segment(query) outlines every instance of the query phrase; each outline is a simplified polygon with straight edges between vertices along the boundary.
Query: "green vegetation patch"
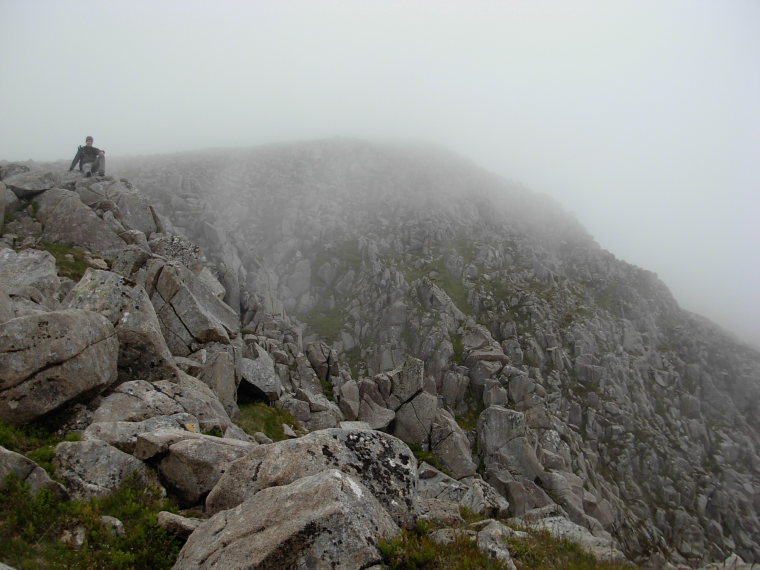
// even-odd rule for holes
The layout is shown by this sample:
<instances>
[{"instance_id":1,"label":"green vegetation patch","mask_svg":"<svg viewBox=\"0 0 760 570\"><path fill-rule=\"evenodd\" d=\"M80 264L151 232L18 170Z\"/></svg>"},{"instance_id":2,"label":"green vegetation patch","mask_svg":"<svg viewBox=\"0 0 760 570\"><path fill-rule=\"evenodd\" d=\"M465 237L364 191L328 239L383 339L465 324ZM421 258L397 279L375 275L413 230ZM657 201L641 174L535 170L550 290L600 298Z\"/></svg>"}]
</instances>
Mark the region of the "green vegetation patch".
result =
<instances>
[{"instance_id":1,"label":"green vegetation patch","mask_svg":"<svg viewBox=\"0 0 760 570\"><path fill-rule=\"evenodd\" d=\"M56 265L59 275L70 278L75 281L79 281L89 267L89 265L85 260L87 255L82 251L73 247L61 244L58 244L42 241L39 246L53 255L56 261Z\"/></svg>"},{"instance_id":2,"label":"green vegetation patch","mask_svg":"<svg viewBox=\"0 0 760 570\"><path fill-rule=\"evenodd\" d=\"M418 522L413 529L405 530L398 536L389 542L382 542L377 545L382 555L384 566L392 570L424 569L449 570L473 570L477 569L492 570L505 570L509 567L505 564L490 558L487 554L480 550L474 542L468 538L464 532L453 541L444 545L434 542L429 535L431 527L428 523Z\"/></svg>"},{"instance_id":3,"label":"green vegetation patch","mask_svg":"<svg viewBox=\"0 0 760 570\"><path fill-rule=\"evenodd\" d=\"M560 568L564 570L631 570L636 567L626 563L598 561L595 556L587 552L577 543L567 540L562 540L553 536L547 531L534 531L530 530L528 539L523 539L512 537L507 539L508 550L518 570L555 570Z\"/></svg>"},{"instance_id":4,"label":"green vegetation patch","mask_svg":"<svg viewBox=\"0 0 760 570\"><path fill-rule=\"evenodd\" d=\"M257 432L261 432L274 441L281 441L287 439L283 429L283 424L287 424L293 427L297 432L300 428L298 423L289 412L269 406L260 402L255 403L245 404L239 406L240 414L235 423L248 434L252 435Z\"/></svg>"},{"instance_id":5,"label":"green vegetation patch","mask_svg":"<svg viewBox=\"0 0 760 570\"><path fill-rule=\"evenodd\" d=\"M0 560L14 567L35 570L136 569L140 568L171 569L183 542L157 525L157 513L162 510L177 510L159 495L159 490L147 489L133 477L125 481L107 497L85 501L64 501L48 490L41 490L32 496L27 485L11 475L4 482L0 500ZM105 515L115 517L124 524L124 533L118 536L99 519ZM79 547L61 539L66 536L74 536L83 531L84 542Z\"/></svg>"},{"instance_id":6,"label":"green vegetation patch","mask_svg":"<svg viewBox=\"0 0 760 570\"><path fill-rule=\"evenodd\" d=\"M310 328L312 330L323 339L330 341L338 340L339 335L345 324L345 310L341 307L336 307L332 309L315 308L310 311L303 319Z\"/></svg>"},{"instance_id":7,"label":"green vegetation patch","mask_svg":"<svg viewBox=\"0 0 760 570\"><path fill-rule=\"evenodd\" d=\"M47 471L51 477L55 479L55 470L52 462L56 445L63 441L78 441L82 437L76 433L69 433L64 436L56 435L52 430L42 423L31 423L21 426L15 426L0 419L0 446L30 458Z\"/></svg>"},{"instance_id":8,"label":"green vegetation patch","mask_svg":"<svg viewBox=\"0 0 760 570\"><path fill-rule=\"evenodd\" d=\"M432 451L423 451L421 446L418 444L408 444L410 449L419 463L425 462L431 465L440 471L445 471L438 460L435 456Z\"/></svg>"}]
</instances>

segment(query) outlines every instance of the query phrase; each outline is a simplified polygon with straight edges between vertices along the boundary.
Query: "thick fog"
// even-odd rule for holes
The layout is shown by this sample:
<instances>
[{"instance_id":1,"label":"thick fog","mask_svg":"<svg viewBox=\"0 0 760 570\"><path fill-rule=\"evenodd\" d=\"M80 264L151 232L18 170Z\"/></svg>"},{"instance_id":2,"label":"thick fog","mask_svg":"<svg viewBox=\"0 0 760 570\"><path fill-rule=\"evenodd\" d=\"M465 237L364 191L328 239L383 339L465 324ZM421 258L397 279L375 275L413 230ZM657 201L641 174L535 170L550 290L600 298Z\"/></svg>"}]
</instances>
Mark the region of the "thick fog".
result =
<instances>
[{"instance_id":1,"label":"thick fog","mask_svg":"<svg viewBox=\"0 0 760 570\"><path fill-rule=\"evenodd\" d=\"M143 1L86 3L0 0L0 117L0 160L70 160L87 134L111 157L339 136L419 139L446 146L492 171L555 198L574 214L602 246L625 260L658 273L683 307L700 313L760 346L760 4L756 0L586 1L321 1Z\"/></svg>"}]
</instances>

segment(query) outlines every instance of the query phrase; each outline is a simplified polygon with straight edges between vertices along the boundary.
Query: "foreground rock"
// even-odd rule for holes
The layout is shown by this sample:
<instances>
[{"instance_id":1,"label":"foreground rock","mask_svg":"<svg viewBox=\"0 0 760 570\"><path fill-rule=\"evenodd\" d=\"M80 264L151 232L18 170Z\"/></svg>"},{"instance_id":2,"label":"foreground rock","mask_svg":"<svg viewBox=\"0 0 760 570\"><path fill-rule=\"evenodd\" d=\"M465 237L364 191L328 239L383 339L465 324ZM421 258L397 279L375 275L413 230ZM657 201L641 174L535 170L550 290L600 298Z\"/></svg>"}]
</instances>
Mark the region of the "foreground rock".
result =
<instances>
[{"instance_id":1,"label":"foreground rock","mask_svg":"<svg viewBox=\"0 0 760 570\"><path fill-rule=\"evenodd\" d=\"M293 569L314 570L342 568L349 569L367 568L382 561L376 545L379 540L389 540L400 531L391 517L360 480L337 470L331 469L311 476L300 478L287 485L263 489L233 509L222 511L198 527L182 549L175 565L174 570L212 569L223 570L268 570Z\"/></svg>"},{"instance_id":2,"label":"foreground rock","mask_svg":"<svg viewBox=\"0 0 760 570\"><path fill-rule=\"evenodd\" d=\"M99 314L83 310L65 310L20 317L0 324L0 418L15 424L27 422L54 410L74 399L94 396L117 379L116 368L119 346L115 331L110 322Z\"/></svg>"},{"instance_id":3,"label":"foreground rock","mask_svg":"<svg viewBox=\"0 0 760 570\"><path fill-rule=\"evenodd\" d=\"M399 440L381 432L334 428L313 432L300 438L256 448L245 457L233 463L209 495L206 504L208 512L216 513L236 506L265 488L286 485L302 477L313 475L329 469L335 468L358 479L386 509L398 524L407 525L416 511L416 475L417 461L407 446Z\"/></svg>"}]
</instances>

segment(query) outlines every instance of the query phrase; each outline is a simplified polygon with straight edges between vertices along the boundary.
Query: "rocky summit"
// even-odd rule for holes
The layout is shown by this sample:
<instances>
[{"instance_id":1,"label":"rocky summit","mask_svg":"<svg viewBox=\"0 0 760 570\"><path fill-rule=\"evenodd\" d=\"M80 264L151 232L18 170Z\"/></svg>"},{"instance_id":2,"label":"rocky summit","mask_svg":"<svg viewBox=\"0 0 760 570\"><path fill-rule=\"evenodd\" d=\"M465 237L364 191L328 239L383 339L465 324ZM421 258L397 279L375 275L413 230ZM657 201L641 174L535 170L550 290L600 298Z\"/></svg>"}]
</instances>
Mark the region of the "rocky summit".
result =
<instances>
[{"instance_id":1,"label":"rocky summit","mask_svg":"<svg viewBox=\"0 0 760 570\"><path fill-rule=\"evenodd\" d=\"M161 524L187 538L174 567L179 568L382 568L379 545L422 520L434 522L442 542L464 508L486 519L468 526L468 537L506 568L516 568L503 537L524 535L514 525L574 540L598 558L655 568L748 567L760 559L760 354L700 316L684 311L655 274L624 262L598 246L579 224L551 200L497 177L440 148L334 139L322 141L109 160L116 177L84 178L58 165L0 163L0 419L18 426L54 416L83 437L55 447L56 482L29 458L0 447L0 474L15 473L35 489L50 489L74 499L105 495L129 476L163 490L182 507L202 512L203 519L162 513ZM283 441L244 432L235 421L242 405L260 401L292 416Z\"/></svg>"}]
</instances>

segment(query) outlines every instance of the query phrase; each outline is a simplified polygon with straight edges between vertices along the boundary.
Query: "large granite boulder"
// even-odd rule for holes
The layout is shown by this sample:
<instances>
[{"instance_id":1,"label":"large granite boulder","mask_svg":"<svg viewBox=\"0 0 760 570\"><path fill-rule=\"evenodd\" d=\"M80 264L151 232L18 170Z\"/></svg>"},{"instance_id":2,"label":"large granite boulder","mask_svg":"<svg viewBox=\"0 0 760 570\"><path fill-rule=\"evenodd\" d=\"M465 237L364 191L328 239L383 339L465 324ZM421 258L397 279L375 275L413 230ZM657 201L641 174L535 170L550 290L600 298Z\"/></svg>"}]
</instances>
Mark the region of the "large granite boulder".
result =
<instances>
[{"instance_id":1,"label":"large granite boulder","mask_svg":"<svg viewBox=\"0 0 760 570\"><path fill-rule=\"evenodd\" d=\"M253 443L200 434L176 428L162 428L155 431L137 435L137 443L134 450L134 456L146 461L155 459L161 478L184 506L191 506L198 504L216 484L231 462L242 457L258 445Z\"/></svg>"},{"instance_id":2,"label":"large granite boulder","mask_svg":"<svg viewBox=\"0 0 760 570\"><path fill-rule=\"evenodd\" d=\"M174 570L209 569L225 570L264 569L322 570L341 568L349 569L368 568L383 560L375 544L392 539L400 531L382 504L373 495L360 478L335 469L328 469L309 476L301 477L288 484L262 489L238 506L218 513L195 530L182 549L174 566Z\"/></svg>"},{"instance_id":3,"label":"large granite boulder","mask_svg":"<svg viewBox=\"0 0 760 570\"><path fill-rule=\"evenodd\" d=\"M129 477L135 477L142 485L160 488L160 483L156 475L143 462L131 455L121 451L103 441L93 439L74 442L62 442L56 446L54 460L56 472L74 497L82 499L107 495Z\"/></svg>"},{"instance_id":4,"label":"large granite boulder","mask_svg":"<svg viewBox=\"0 0 760 570\"><path fill-rule=\"evenodd\" d=\"M33 172L19 172L3 179L3 182L21 199L30 199L52 188L61 188L67 186L73 186L74 182L79 178L79 174L71 173Z\"/></svg>"},{"instance_id":5,"label":"large granite boulder","mask_svg":"<svg viewBox=\"0 0 760 570\"><path fill-rule=\"evenodd\" d=\"M210 342L230 343L230 336L234 336L240 328L238 314L217 297L211 289L188 268L175 262L169 263L153 260L148 263L148 278L146 287L162 326L163 334L173 355L186 356L199 348L202 344Z\"/></svg>"},{"instance_id":6,"label":"large granite boulder","mask_svg":"<svg viewBox=\"0 0 760 570\"><path fill-rule=\"evenodd\" d=\"M77 182L75 189L84 203L94 209L109 210L113 212L116 219L128 230L137 230L148 236L157 231L157 226L153 209L146 196L132 187L129 183L122 180L96 179L83 179Z\"/></svg>"},{"instance_id":7,"label":"large granite boulder","mask_svg":"<svg viewBox=\"0 0 760 570\"><path fill-rule=\"evenodd\" d=\"M0 325L0 418L13 423L24 423L56 409L70 401L97 394L113 383L117 377L117 362L119 346L115 330L106 318L94 312L76 309L71 309L15 318Z\"/></svg>"},{"instance_id":8,"label":"large granite boulder","mask_svg":"<svg viewBox=\"0 0 760 570\"><path fill-rule=\"evenodd\" d=\"M176 366L163 336L158 318L147 294L142 287L117 274L107 271L88 269L82 278L67 296L63 303L70 308L85 309L103 314L114 326L119 340L119 355L118 364L120 373L125 379L138 378L149 381L174 378Z\"/></svg>"},{"instance_id":9,"label":"large granite boulder","mask_svg":"<svg viewBox=\"0 0 760 570\"><path fill-rule=\"evenodd\" d=\"M402 441L382 432L334 428L315 432L302 437L256 448L245 457L233 463L207 498L206 505L208 511L214 513L234 507L264 488L288 484L299 478L335 468L360 480L390 513L396 522L403 525L409 522L411 516L416 510L415 502L417 477L416 473L417 463L413 454Z\"/></svg>"},{"instance_id":10,"label":"large granite boulder","mask_svg":"<svg viewBox=\"0 0 760 570\"><path fill-rule=\"evenodd\" d=\"M32 249L28 249L17 252L8 248L0 248L0 284L9 294L21 294L29 288L34 288L41 295L43 300L50 308L54 308L55 295L60 291L61 281L57 273L55 258L49 252Z\"/></svg>"},{"instance_id":11,"label":"large granite boulder","mask_svg":"<svg viewBox=\"0 0 760 570\"><path fill-rule=\"evenodd\" d=\"M79 195L72 191L55 188L41 194L35 199L39 206L37 218L43 225L43 238L54 243L58 243L72 246L87 250L107 258L114 258L128 244L114 232L114 227L100 217L80 200Z\"/></svg>"}]
</instances>

